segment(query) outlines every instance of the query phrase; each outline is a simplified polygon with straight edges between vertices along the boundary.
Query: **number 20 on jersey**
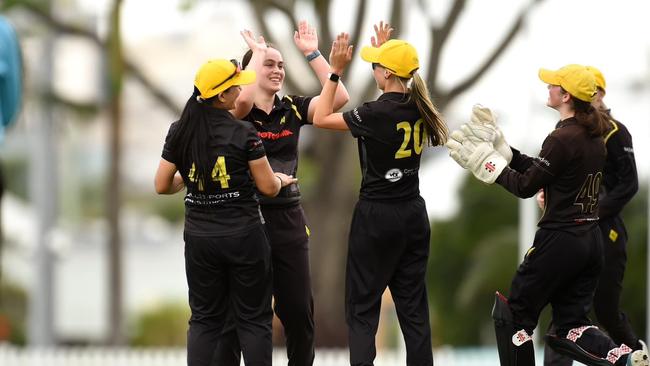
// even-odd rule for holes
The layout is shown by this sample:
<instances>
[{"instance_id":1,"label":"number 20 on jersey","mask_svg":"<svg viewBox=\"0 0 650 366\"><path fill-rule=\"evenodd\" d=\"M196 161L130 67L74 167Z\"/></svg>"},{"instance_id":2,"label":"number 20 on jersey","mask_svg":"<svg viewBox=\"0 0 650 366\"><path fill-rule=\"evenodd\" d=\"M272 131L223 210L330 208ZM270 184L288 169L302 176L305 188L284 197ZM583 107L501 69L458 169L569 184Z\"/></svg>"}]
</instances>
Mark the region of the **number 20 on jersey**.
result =
<instances>
[{"instance_id":1,"label":"number 20 on jersey","mask_svg":"<svg viewBox=\"0 0 650 366\"><path fill-rule=\"evenodd\" d=\"M407 158L411 156L414 151L416 155L420 155L423 149L423 145L425 136L424 130L422 127L423 119L418 119L412 127L409 121L400 122L396 124L396 128L398 131L403 130L403 141L400 147L395 154L395 159ZM409 142L413 136L413 149L409 148Z\"/></svg>"}]
</instances>

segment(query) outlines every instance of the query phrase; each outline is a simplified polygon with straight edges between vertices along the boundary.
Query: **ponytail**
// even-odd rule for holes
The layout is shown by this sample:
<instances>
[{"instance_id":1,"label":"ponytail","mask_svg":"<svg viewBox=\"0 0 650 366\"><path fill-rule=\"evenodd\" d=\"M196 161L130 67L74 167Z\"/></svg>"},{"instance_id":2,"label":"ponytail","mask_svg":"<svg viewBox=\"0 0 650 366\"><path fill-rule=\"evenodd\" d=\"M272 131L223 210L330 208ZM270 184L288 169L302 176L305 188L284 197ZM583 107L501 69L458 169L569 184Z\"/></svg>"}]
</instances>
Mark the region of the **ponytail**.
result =
<instances>
[{"instance_id":1,"label":"ponytail","mask_svg":"<svg viewBox=\"0 0 650 366\"><path fill-rule=\"evenodd\" d=\"M215 97L208 99L204 99L200 98L198 89L194 87L194 92L187 102L181 114L180 118L177 122L177 126L170 136L170 145L174 148L179 160L179 170L182 168L188 171L182 172L184 176L189 176L194 164L194 172L191 181L202 186L201 182L209 181L212 168L210 161L209 132L209 120L207 112ZM184 183L191 184L189 181Z\"/></svg>"},{"instance_id":2,"label":"ponytail","mask_svg":"<svg viewBox=\"0 0 650 366\"><path fill-rule=\"evenodd\" d=\"M603 113L591 105L591 103L578 99L572 96L573 105L576 119L578 123L586 128L590 136L604 136L610 127L607 123L607 119Z\"/></svg>"},{"instance_id":3,"label":"ponytail","mask_svg":"<svg viewBox=\"0 0 650 366\"><path fill-rule=\"evenodd\" d=\"M413 74L409 98L414 101L420 114L425 122L425 128L428 138L428 144L431 146L438 146L443 145L446 143L448 136L448 128L440 113L431 100L427 85L417 72Z\"/></svg>"}]
</instances>

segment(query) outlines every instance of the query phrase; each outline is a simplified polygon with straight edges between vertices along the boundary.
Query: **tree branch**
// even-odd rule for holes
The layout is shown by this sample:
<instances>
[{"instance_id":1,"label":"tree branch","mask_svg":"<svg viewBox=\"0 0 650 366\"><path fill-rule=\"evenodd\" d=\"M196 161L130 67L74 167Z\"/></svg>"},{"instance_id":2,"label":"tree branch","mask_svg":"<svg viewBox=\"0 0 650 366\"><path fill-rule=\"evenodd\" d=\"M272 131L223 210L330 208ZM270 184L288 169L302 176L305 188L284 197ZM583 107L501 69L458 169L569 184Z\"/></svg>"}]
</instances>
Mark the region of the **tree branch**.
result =
<instances>
[{"instance_id":1,"label":"tree branch","mask_svg":"<svg viewBox=\"0 0 650 366\"><path fill-rule=\"evenodd\" d=\"M38 18L50 28L59 33L68 35L81 37L90 41L100 48L106 47L105 42L98 37L95 33L83 28L61 22L52 16L36 3L32 1L22 1L20 2L15 2L14 6L20 7L26 10ZM125 56L124 59L124 67L127 73L143 86L145 90L149 92L155 100L161 104L171 113L175 115L180 115L181 109L173 100L170 95L167 94L146 76L142 70Z\"/></svg>"},{"instance_id":2,"label":"tree branch","mask_svg":"<svg viewBox=\"0 0 650 366\"><path fill-rule=\"evenodd\" d=\"M103 47L104 43L96 34L83 28L68 24L63 23L54 18L46 9L40 6L36 2L30 1L22 1L18 2L14 2L12 6L23 8L36 16L48 26L57 32L63 34L82 37L91 41L98 46Z\"/></svg>"},{"instance_id":3,"label":"tree branch","mask_svg":"<svg viewBox=\"0 0 650 366\"><path fill-rule=\"evenodd\" d=\"M274 44L278 47L275 38L266 23L265 14L272 8L279 10L287 15L287 12L277 8L278 5L273 2L264 2L250 1L254 9L254 13L256 20L260 27L261 32L267 41ZM285 74L284 82L288 90L300 95L304 95L307 93L304 89L292 76L292 74ZM295 20L291 14L290 17L291 21L294 22Z\"/></svg>"},{"instance_id":4,"label":"tree branch","mask_svg":"<svg viewBox=\"0 0 650 366\"><path fill-rule=\"evenodd\" d=\"M529 13L534 6L543 0L535 0L521 11L517 18L508 31L505 36L493 51L477 69L462 81L448 91L444 96L446 104L450 103L455 98L473 86L481 77L486 71L490 69L495 62L501 57L520 31Z\"/></svg>"},{"instance_id":5,"label":"tree branch","mask_svg":"<svg viewBox=\"0 0 650 366\"><path fill-rule=\"evenodd\" d=\"M437 78L442 50L446 43L453 28L456 24L466 4L466 0L455 0L453 5L445 22L441 27L437 27L433 24L430 28L430 43L431 55L428 72L426 78L431 90L436 90L433 86L437 84Z\"/></svg>"}]
</instances>

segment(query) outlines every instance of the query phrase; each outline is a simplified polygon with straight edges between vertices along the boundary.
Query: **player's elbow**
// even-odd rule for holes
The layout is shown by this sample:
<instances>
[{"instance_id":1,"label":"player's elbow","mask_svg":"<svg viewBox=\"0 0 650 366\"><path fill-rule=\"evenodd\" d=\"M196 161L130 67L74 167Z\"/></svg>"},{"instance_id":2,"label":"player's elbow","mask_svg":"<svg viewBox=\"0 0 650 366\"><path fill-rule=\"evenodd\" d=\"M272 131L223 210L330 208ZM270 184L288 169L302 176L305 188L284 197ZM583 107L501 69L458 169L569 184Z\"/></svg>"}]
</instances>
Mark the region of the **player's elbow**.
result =
<instances>
[{"instance_id":1,"label":"player's elbow","mask_svg":"<svg viewBox=\"0 0 650 366\"><path fill-rule=\"evenodd\" d=\"M526 198L530 198L536 195L540 188L539 187L527 186L523 186L518 190L517 195L518 197L526 199Z\"/></svg>"},{"instance_id":2,"label":"player's elbow","mask_svg":"<svg viewBox=\"0 0 650 366\"><path fill-rule=\"evenodd\" d=\"M280 185L278 184L274 184L271 182L264 184L258 184L257 187L259 192L263 195L269 197L276 197L280 190Z\"/></svg>"},{"instance_id":3,"label":"player's elbow","mask_svg":"<svg viewBox=\"0 0 650 366\"><path fill-rule=\"evenodd\" d=\"M155 190L157 194L168 194L170 187L170 185L166 185L162 183L158 182L155 182L154 187L155 185Z\"/></svg>"},{"instance_id":4,"label":"player's elbow","mask_svg":"<svg viewBox=\"0 0 650 366\"><path fill-rule=\"evenodd\" d=\"M340 110L342 107L346 105L350 98L348 93L346 91L336 95L335 102L334 100L333 110L336 111Z\"/></svg>"}]
</instances>

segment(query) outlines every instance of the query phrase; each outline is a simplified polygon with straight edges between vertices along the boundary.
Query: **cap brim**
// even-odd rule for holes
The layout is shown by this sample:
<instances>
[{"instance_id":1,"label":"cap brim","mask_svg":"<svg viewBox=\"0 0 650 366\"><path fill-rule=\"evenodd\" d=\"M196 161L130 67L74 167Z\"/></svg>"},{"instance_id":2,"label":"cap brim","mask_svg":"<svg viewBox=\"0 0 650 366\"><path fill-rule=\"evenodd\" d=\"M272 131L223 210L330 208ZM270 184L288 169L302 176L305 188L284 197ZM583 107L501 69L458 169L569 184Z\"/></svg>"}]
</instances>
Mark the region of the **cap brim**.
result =
<instances>
[{"instance_id":1,"label":"cap brim","mask_svg":"<svg viewBox=\"0 0 650 366\"><path fill-rule=\"evenodd\" d=\"M380 48L376 47L368 46L364 46L361 51L360 55L363 60L367 62L373 63L377 63L379 62L379 58Z\"/></svg>"},{"instance_id":2,"label":"cap brim","mask_svg":"<svg viewBox=\"0 0 650 366\"><path fill-rule=\"evenodd\" d=\"M241 70L240 73L233 78L232 81L231 85L245 85L253 83L256 79L256 75L255 71L249 70Z\"/></svg>"},{"instance_id":3,"label":"cap brim","mask_svg":"<svg viewBox=\"0 0 650 366\"><path fill-rule=\"evenodd\" d=\"M540 80L548 84L553 85L559 85L560 81L558 77L557 76L556 72L551 70L540 68L538 74L538 78L539 76Z\"/></svg>"},{"instance_id":4,"label":"cap brim","mask_svg":"<svg viewBox=\"0 0 650 366\"><path fill-rule=\"evenodd\" d=\"M256 75L255 71L249 70L242 70L235 76L229 80L219 87L215 89L208 95L203 97L207 99L224 91L233 86L238 85L245 85L253 83L256 79Z\"/></svg>"}]
</instances>

